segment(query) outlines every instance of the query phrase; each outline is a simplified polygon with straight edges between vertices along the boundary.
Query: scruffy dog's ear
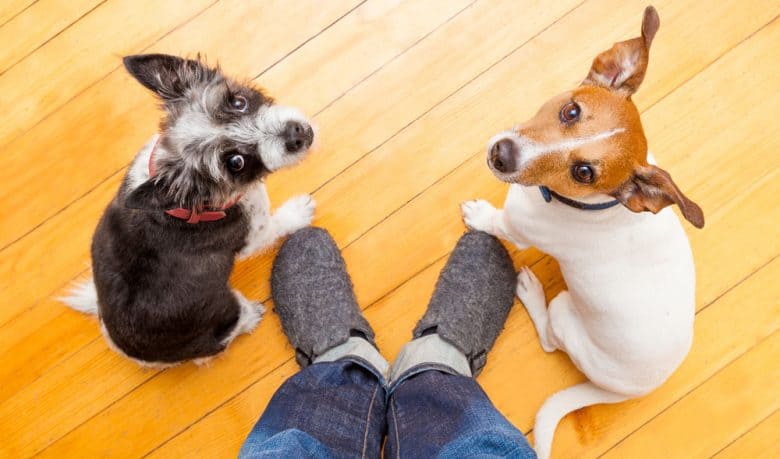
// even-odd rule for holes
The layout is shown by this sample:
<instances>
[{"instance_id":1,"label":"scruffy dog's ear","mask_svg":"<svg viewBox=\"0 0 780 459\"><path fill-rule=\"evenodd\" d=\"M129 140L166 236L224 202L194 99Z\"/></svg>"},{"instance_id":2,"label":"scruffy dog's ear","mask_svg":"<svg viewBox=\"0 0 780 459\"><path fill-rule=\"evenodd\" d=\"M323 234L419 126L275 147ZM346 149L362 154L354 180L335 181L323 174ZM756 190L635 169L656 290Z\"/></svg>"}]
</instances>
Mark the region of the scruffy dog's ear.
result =
<instances>
[{"instance_id":1,"label":"scruffy dog's ear","mask_svg":"<svg viewBox=\"0 0 780 459\"><path fill-rule=\"evenodd\" d=\"M129 73L144 86L153 91L164 100L172 100L182 97L188 89L199 83L204 82L213 77L216 71L207 67L197 60L185 59L175 56L160 54L144 54L124 57L123 62Z\"/></svg>"},{"instance_id":2,"label":"scruffy dog's ear","mask_svg":"<svg viewBox=\"0 0 780 459\"><path fill-rule=\"evenodd\" d=\"M173 201L169 198L167 193L162 188L154 179L149 179L128 194L125 198L125 206L132 209L153 210L165 210L177 207Z\"/></svg>"}]
</instances>

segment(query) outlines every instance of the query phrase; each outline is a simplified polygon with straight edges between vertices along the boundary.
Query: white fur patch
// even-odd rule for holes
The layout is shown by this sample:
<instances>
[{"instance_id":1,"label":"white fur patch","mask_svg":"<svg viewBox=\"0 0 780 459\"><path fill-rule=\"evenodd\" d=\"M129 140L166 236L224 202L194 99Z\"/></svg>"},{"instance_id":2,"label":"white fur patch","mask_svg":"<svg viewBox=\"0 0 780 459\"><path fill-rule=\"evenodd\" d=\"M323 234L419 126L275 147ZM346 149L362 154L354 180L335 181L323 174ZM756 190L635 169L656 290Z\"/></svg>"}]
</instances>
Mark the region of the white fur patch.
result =
<instances>
[{"instance_id":1,"label":"white fur patch","mask_svg":"<svg viewBox=\"0 0 780 459\"><path fill-rule=\"evenodd\" d=\"M245 123L235 124L228 127L228 136L247 143L257 143L261 158L265 166L272 172L297 163L304 155L306 151L291 154L286 151L282 134L287 122L294 121L310 126L309 120L298 110L292 107L276 105L261 107L253 124Z\"/></svg>"},{"instance_id":2,"label":"white fur patch","mask_svg":"<svg viewBox=\"0 0 780 459\"><path fill-rule=\"evenodd\" d=\"M71 308L82 313L93 315L98 314L98 299L95 285L93 279L89 279L75 285L67 296L58 299Z\"/></svg>"},{"instance_id":3,"label":"white fur patch","mask_svg":"<svg viewBox=\"0 0 780 459\"><path fill-rule=\"evenodd\" d=\"M149 159L152 152L159 139L159 134L155 134L142 148L137 154L132 164L128 173L128 182L129 190L133 190L149 179Z\"/></svg>"},{"instance_id":4,"label":"white fur patch","mask_svg":"<svg viewBox=\"0 0 780 459\"><path fill-rule=\"evenodd\" d=\"M239 318L234 328L231 332L221 343L227 347L239 334L250 333L256 328L265 312L264 306L259 302L249 300L237 290L233 289L232 292L236 298L241 308Z\"/></svg>"},{"instance_id":5,"label":"white fur patch","mask_svg":"<svg viewBox=\"0 0 780 459\"><path fill-rule=\"evenodd\" d=\"M519 168L523 167L538 157L548 153L574 150L588 144L599 142L625 131L625 128L614 128L588 136L571 138L558 142L546 144L537 143L527 138L519 136L512 131L506 131L498 134L489 141L488 152L496 142L507 138L511 139L517 144L520 153L519 162Z\"/></svg>"}]
</instances>

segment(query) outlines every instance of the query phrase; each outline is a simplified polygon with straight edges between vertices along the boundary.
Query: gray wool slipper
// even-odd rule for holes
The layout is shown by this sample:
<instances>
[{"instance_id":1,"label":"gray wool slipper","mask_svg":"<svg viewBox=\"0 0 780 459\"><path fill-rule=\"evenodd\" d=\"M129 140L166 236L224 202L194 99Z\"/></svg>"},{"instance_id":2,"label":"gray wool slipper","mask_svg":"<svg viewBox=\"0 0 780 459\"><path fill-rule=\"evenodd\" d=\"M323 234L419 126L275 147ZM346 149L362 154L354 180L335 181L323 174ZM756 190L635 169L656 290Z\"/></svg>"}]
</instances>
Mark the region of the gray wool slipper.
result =
<instances>
[{"instance_id":1,"label":"gray wool slipper","mask_svg":"<svg viewBox=\"0 0 780 459\"><path fill-rule=\"evenodd\" d=\"M483 232L473 231L464 234L458 242L441 273L426 312L415 328L413 336L417 338L435 333L465 354L469 362L473 376L477 375L485 365L487 353L492 347L503 328L513 303L516 284L516 276L511 259L505 249L496 238Z\"/></svg>"},{"instance_id":2,"label":"gray wool slipper","mask_svg":"<svg viewBox=\"0 0 780 459\"><path fill-rule=\"evenodd\" d=\"M363 316L355 298L351 281L337 245L325 229L310 227L300 230L289 236L280 249L273 265L271 280L272 293L276 310L280 317L284 332L296 350L296 359L302 368L310 365L314 359L334 347L347 341L351 335L363 337L375 347L373 330Z\"/></svg>"}]
</instances>

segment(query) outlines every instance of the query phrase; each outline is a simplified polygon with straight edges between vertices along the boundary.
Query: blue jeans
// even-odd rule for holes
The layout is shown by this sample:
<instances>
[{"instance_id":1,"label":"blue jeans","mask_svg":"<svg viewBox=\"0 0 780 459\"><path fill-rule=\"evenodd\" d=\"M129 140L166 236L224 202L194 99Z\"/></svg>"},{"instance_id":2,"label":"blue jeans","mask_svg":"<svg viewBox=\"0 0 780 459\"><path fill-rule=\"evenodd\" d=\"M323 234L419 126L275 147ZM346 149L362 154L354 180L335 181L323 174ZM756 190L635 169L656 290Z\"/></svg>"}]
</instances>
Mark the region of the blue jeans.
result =
<instances>
[{"instance_id":1,"label":"blue jeans","mask_svg":"<svg viewBox=\"0 0 780 459\"><path fill-rule=\"evenodd\" d=\"M499 413L473 378L459 374L449 367L436 363L425 363L409 368L388 386L381 372L365 360L354 356L347 356L338 360L312 364L286 381L275 394L241 449L239 458L315 457L320 458L379 458L385 434L384 455L388 458L428 458L492 457L534 458L535 454L521 432L514 427Z\"/></svg>"}]
</instances>

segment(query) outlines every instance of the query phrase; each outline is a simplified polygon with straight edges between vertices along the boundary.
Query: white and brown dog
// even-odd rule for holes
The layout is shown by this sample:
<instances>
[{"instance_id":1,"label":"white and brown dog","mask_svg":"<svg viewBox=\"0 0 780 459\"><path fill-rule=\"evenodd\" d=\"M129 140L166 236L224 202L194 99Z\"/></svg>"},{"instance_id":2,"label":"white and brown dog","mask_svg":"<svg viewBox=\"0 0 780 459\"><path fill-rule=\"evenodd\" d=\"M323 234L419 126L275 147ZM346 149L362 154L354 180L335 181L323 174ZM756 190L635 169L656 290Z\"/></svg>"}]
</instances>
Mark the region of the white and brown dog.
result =
<instances>
[{"instance_id":1,"label":"white and brown dog","mask_svg":"<svg viewBox=\"0 0 780 459\"><path fill-rule=\"evenodd\" d=\"M142 365L161 367L188 360L202 362L224 350L238 334L252 332L262 316L263 306L229 287L228 280L236 257L249 257L284 236L310 224L315 204L309 195L298 196L283 204L273 215L262 179L272 172L299 162L310 148L314 135L310 124L298 110L278 105L252 84L238 82L200 61L159 54L128 56L123 61L130 74L159 97L165 112L159 132L137 155L118 192L105 211L94 234L91 253L94 279L82 284L64 302L80 311L98 315L103 334L112 348Z\"/></svg>"},{"instance_id":2,"label":"white and brown dog","mask_svg":"<svg viewBox=\"0 0 780 459\"><path fill-rule=\"evenodd\" d=\"M689 242L678 218L668 206L677 203L684 217L699 229L705 224L701 208L684 196L666 172L651 163L638 111L631 98L646 74L649 48L660 22L655 8L646 8L640 37L616 44L596 58L588 75L579 87L548 100L531 120L493 137L488 148L488 166L500 180L512 183L502 211L481 200L462 204L466 225L510 241L522 249L534 245L557 259L568 287L547 305L541 283L526 266L518 276L517 293L531 317L545 351L563 350L590 380L554 394L544 404L537 415L534 431L538 455L543 459L550 455L553 434L560 419L573 410L597 403L614 403L645 394L662 384L680 364L691 347L694 315L695 271Z\"/></svg>"}]
</instances>

